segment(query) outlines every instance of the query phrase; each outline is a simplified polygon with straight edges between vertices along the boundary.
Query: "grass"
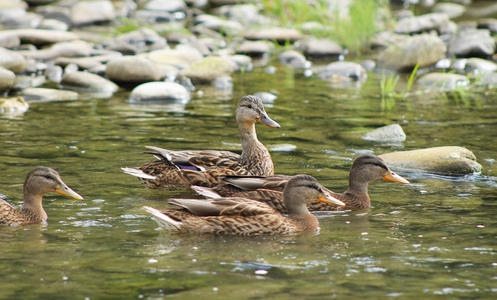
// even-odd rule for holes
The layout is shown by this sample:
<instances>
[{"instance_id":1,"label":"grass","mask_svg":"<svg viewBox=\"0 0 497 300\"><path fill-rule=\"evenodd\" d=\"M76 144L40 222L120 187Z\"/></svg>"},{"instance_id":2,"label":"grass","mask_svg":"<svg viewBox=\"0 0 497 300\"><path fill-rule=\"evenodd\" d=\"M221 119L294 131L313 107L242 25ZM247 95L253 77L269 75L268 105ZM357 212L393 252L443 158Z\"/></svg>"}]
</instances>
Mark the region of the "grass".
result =
<instances>
[{"instance_id":1,"label":"grass","mask_svg":"<svg viewBox=\"0 0 497 300\"><path fill-rule=\"evenodd\" d=\"M299 28L303 23L310 22L315 22L322 25L322 29L311 30L310 33L319 38L330 38L346 48L353 53L362 53L368 50L373 35L380 30L379 20L378 17L381 10L388 7L388 1L384 0L355 0L348 8L349 13L341 13L339 7L328 7L327 1L323 0L262 0L264 13L270 17L277 20L280 26L290 26Z\"/></svg>"}]
</instances>

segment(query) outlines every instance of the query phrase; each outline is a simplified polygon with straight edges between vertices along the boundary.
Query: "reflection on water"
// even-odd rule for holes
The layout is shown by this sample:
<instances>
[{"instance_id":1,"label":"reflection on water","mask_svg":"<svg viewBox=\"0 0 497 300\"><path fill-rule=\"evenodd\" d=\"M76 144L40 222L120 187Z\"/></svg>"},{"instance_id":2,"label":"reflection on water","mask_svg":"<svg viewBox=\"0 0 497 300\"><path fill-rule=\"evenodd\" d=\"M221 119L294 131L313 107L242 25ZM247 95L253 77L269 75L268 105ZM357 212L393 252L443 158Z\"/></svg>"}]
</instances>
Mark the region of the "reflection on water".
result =
<instances>
[{"instance_id":1,"label":"reflection on water","mask_svg":"<svg viewBox=\"0 0 497 300\"><path fill-rule=\"evenodd\" d=\"M22 203L22 183L28 171L39 164L55 168L68 184L86 198L82 203L54 194L44 196L44 206L49 216L48 224L14 228L0 228L0 298L146 298L161 299L171 295L183 297L268 298L409 298L443 296L477 298L494 298L497 291L495 283L497 222L495 218L497 203L495 159L497 155L496 137L497 105L492 97L480 97L464 102L448 98L397 100L386 109L378 96L374 74L360 90L333 88L316 78L302 78L285 70L280 74L245 74L235 77L234 97L217 98L208 92L195 94L189 103L177 107L130 105L125 94L106 99L34 103L24 115L16 118L0 116L0 163L3 167L2 192L16 207ZM259 91L278 91L278 98L266 112L283 127L275 131L257 124L258 139L271 148L277 172L290 174L307 173L316 177L326 186L339 192L346 190L349 169L353 158L364 152L379 154L394 151L446 145L462 146L474 151L484 172L462 177L447 177L421 173L400 172L413 183L407 186L378 180L368 186L373 207L358 211L318 212L321 230L317 237L305 234L273 237L228 237L172 234L161 231L141 206L165 207L167 197L199 197L190 191L153 191L144 189L136 179L121 172L120 167L140 165L153 159L143 146L152 145L173 149L218 149L240 151L240 144L233 114L239 97ZM397 145L377 144L360 139L365 133L375 128L398 122L407 134L407 141Z\"/></svg>"}]
</instances>

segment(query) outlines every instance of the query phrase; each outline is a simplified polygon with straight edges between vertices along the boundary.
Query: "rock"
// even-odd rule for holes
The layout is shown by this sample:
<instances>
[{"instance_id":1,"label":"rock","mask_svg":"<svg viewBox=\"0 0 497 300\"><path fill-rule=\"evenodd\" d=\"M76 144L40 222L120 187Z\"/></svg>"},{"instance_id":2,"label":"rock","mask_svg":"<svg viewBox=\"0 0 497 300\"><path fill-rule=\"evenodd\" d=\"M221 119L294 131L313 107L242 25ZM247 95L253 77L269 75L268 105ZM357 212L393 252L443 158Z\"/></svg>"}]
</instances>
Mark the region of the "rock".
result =
<instances>
[{"instance_id":1,"label":"rock","mask_svg":"<svg viewBox=\"0 0 497 300\"><path fill-rule=\"evenodd\" d=\"M163 74L157 64L144 57L128 56L123 56L125 57L114 58L107 63L106 74L109 79L115 82L132 83L142 83L152 81L158 81L163 79Z\"/></svg>"},{"instance_id":2,"label":"rock","mask_svg":"<svg viewBox=\"0 0 497 300\"><path fill-rule=\"evenodd\" d=\"M0 67L0 92L2 93L10 90L14 85L16 77L15 73L10 70L6 69L7 68Z\"/></svg>"},{"instance_id":3,"label":"rock","mask_svg":"<svg viewBox=\"0 0 497 300\"><path fill-rule=\"evenodd\" d=\"M32 101L53 101L74 100L78 100L78 93L73 91L56 89L42 88L28 88L23 90L22 89L22 93L25 98Z\"/></svg>"},{"instance_id":4,"label":"rock","mask_svg":"<svg viewBox=\"0 0 497 300\"><path fill-rule=\"evenodd\" d=\"M15 51L9 50L4 48L0 48L0 67L2 67L11 71L17 74L17 73L21 73L24 69L26 65L26 61L23 55Z\"/></svg>"},{"instance_id":5,"label":"rock","mask_svg":"<svg viewBox=\"0 0 497 300\"><path fill-rule=\"evenodd\" d=\"M173 102L177 102L185 104L189 102L190 98L190 94L185 87L177 83L171 82L149 82L140 85L133 89L130 95L130 103L156 103Z\"/></svg>"},{"instance_id":6,"label":"rock","mask_svg":"<svg viewBox=\"0 0 497 300\"><path fill-rule=\"evenodd\" d=\"M18 48L20 45L20 39L17 34L11 31L0 31L0 47L6 48L9 49Z\"/></svg>"},{"instance_id":7,"label":"rock","mask_svg":"<svg viewBox=\"0 0 497 300\"><path fill-rule=\"evenodd\" d=\"M63 71L62 67L58 66L59 65L53 65L55 66L51 66L45 70L44 75L51 81L56 83L60 83L62 79Z\"/></svg>"},{"instance_id":8,"label":"rock","mask_svg":"<svg viewBox=\"0 0 497 300\"><path fill-rule=\"evenodd\" d=\"M229 20L236 21L240 23L245 25L250 24L269 24L268 20L263 16L259 14L259 9L254 4L250 3L251 4L246 4L228 5L220 7L214 10L215 14L221 15L229 19Z\"/></svg>"},{"instance_id":9,"label":"rock","mask_svg":"<svg viewBox=\"0 0 497 300\"><path fill-rule=\"evenodd\" d=\"M16 77L15 83L13 88L17 90L20 90L33 87L40 86L44 84L46 80L45 76L41 75L35 76L20 75Z\"/></svg>"},{"instance_id":10,"label":"rock","mask_svg":"<svg viewBox=\"0 0 497 300\"><path fill-rule=\"evenodd\" d=\"M389 31L382 31L373 36L371 42L371 49L373 50L377 50L386 48L392 45L397 44L406 39L410 37L409 36L402 34L396 34Z\"/></svg>"},{"instance_id":11,"label":"rock","mask_svg":"<svg viewBox=\"0 0 497 300\"><path fill-rule=\"evenodd\" d=\"M185 76L191 79L194 84L201 83L209 83L218 77L219 77L233 73L233 69L230 61L224 58L220 57L207 57L202 60L194 62L186 68L180 71L180 75Z\"/></svg>"},{"instance_id":12,"label":"rock","mask_svg":"<svg viewBox=\"0 0 497 300\"><path fill-rule=\"evenodd\" d=\"M254 29L250 29L245 33L244 38L250 40L262 40L275 41L280 44L293 43L298 40L302 38L301 34L298 30L290 28L272 27L266 27L268 28Z\"/></svg>"},{"instance_id":13,"label":"rock","mask_svg":"<svg viewBox=\"0 0 497 300\"><path fill-rule=\"evenodd\" d=\"M106 0L95 0L93 1L78 1L72 6L71 15L71 19L73 26L80 26L103 22L109 22L113 21L116 17L116 13L114 7L113 2Z\"/></svg>"},{"instance_id":14,"label":"rock","mask_svg":"<svg viewBox=\"0 0 497 300\"><path fill-rule=\"evenodd\" d=\"M152 46L156 46L160 45L167 49L167 43L166 39L161 36L156 32L149 28L144 27L139 29L129 32L123 34L113 39L103 42L103 44L106 48L122 52L126 54L131 54L144 52L149 50Z\"/></svg>"},{"instance_id":15,"label":"rock","mask_svg":"<svg viewBox=\"0 0 497 300\"><path fill-rule=\"evenodd\" d=\"M233 82L232 77L227 75L223 75L223 76L218 77L212 81L212 86L213 86L218 89L227 91L231 91L233 88Z\"/></svg>"},{"instance_id":16,"label":"rock","mask_svg":"<svg viewBox=\"0 0 497 300\"><path fill-rule=\"evenodd\" d=\"M230 55L225 57L232 62L233 71L236 72L248 72L252 71L254 66L253 67L252 59L250 56L244 55Z\"/></svg>"},{"instance_id":17,"label":"rock","mask_svg":"<svg viewBox=\"0 0 497 300\"><path fill-rule=\"evenodd\" d=\"M439 3L435 4L432 10L435 13L443 13L447 14L450 18L456 18L461 16L466 12L466 8L462 5L457 3L443 2L445 3Z\"/></svg>"},{"instance_id":18,"label":"rock","mask_svg":"<svg viewBox=\"0 0 497 300\"><path fill-rule=\"evenodd\" d=\"M211 16L211 18L206 19L197 25L196 27L201 27L205 28L230 36L237 36L241 34L243 30L242 24L236 21L228 20L224 20L217 17Z\"/></svg>"},{"instance_id":19,"label":"rock","mask_svg":"<svg viewBox=\"0 0 497 300\"><path fill-rule=\"evenodd\" d=\"M6 28L12 29L29 28L38 28L43 19L43 17L35 13L29 12L28 12L17 18L12 18L7 21L3 22L2 23L3 27Z\"/></svg>"},{"instance_id":20,"label":"rock","mask_svg":"<svg viewBox=\"0 0 497 300\"><path fill-rule=\"evenodd\" d=\"M427 34L423 34L410 37L395 44L388 47L379 54L378 61L378 65L395 70L406 70L413 69L418 63L420 68L422 68L436 64L436 62L445 57L446 47L443 41L439 37Z\"/></svg>"},{"instance_id":21,"label":"rock","mask_svg":"<svg viewBox=\"0 0 497 300\"><path fill-rule=\"evenodd\" d=\"M182 51L175 49L165 49L163 50L159 50L153 51L147 54L146 57L155 62L165 64L172 65L181 69L185 68L193 62L201 60L204 57L198 52L188 52Z\"/></svg>"},{"instance_id":22,"label":"rock","mask_svg":"<svg viewBox=\"0 0 497 300\"><path fill-rule=\"evenodd\" d=\"M479 19L477 22L477 29L485 29L489 30L491 34L497 34L497 19L493 18L486 18L482 19Z\"/></svg>"},{"instance_id":23,"label":"rock","mask_svg":"<svg viewBox=\"0 0 497 300\"><path fill-rule=\"evenodd\" d=\"M28 110L29 106L22 97L17 97L13 98L0 98L0 113L5 114L21 114Z\"/></svg>"},{"instance_id":24,"label":"rock","mask_svg":"<svg viewBox=\"0 0 497 300\"><path fill-rule=\"evenodd\" d=\"M70 32L50 30L38 29L15 29L7 32L13 32L21 39L21 43L26 44L32 44L39 47L60 42L65 42L72 41L80 39L79 36L74 33Z\"/></svg>"},{"instance_id":25,"label":"rock","mask_svg":"<svg viewBox=\"0 0 497 300\"><path fill-rule=\"evenodd\" d=\"M35 8L35 12L41 15L46 19L52 19L60 21L64 23L68 26L72 25L71 24L71 11L70 7L54 6L50 6L46 5L48 6L39 6Z\"/></svg>"},{"instance_id":26,"label":"rock","mask_svg":"<svg viewBox=\"0 0 497 300\"><path fill-rule=\"evenodd\" d=\"M417 81L418 84L426 88L434 88L438 90L445 91L457 90L459 88L469 86L470 82L466 76L461 75L457 74L445 73L428 73L419 78Z\"/></svg>"},{"instance_id":27,"label":"rock","mask_svg":"<svg viewBox=\"0 0 497 300\"><path fill-rule=\"evenodd\" d=\"M497 73L493 72L487 72L489 73L485 73L476 83L478 85L485 85L490 86L492 87L497 86Z\"/></svg>"},{"instance_id":28,"label":"rock","mask_svg":"<svg viewBox=\"0 0 497 300\"><path fill-rule=\"evenodd\" d=\"M403 18L398 21L395 26L394 32L400 34L412 34L425 32L433 30L441 31L444 26L448 26L449 20L449 15L442 13L430 13L420 16Z\"/></svg>"},{"instance_id":29,"label":"rock","mask_svg":"<svg viewBox=\"0 0 497 300\"><path fill-rule=\"evenodd\" d=\"M336 59L340 56L344 54L344 49L338 44L335 41L327 39L319 39L314 38L310 39L306 39L302 41L297 45L298 49L302 50L307 58L318 60L316 59L323 60Z\"/></svg>"},{"instance_id":30,"label":"rock","mask_svg":"<svg viewBox=\"0 0 497 300\"><path fill-rule=\"evenodd\" d=\"M53 60L59 57L66 57L64 58L73 57L87 57L91 55L93 50L93 45L87 42L79 40L68 42L60 42L54 44L50 47L35 51L22 51L21 53L26 57L36 59L36 60L47 61Z\"/></svg>"},{"instance_id":31,"label":"rock","mask_svg":"<svg viewBox=\"0 0 497 300\"><path fill-rule=\"evenodd\" d=\"M319 78L324 80L333 79L343 79L356 81L361 82L365 81L367 77L367 72L359 63L340 61L336 61L338 62L333 62L327 65L318 75Z\"/></svg>"},{"instance_id":32,"label":"rock","mask_svg":"<svg viewBox=\"0 0 497 300\"><path fill-rule=\"evenodd\" d=\"M69 25L66 23L62 21L54 19L43 19L38 28L39 29L51 30L66 31L69 29Z\"/></svg>"},{"instance_id":33,"label":"rock","mask_svg":"<svg viewBox=\"0 0 497 300\"><path fill-rule=\"evenodd\" d=\"M61 83L61 87L73 90L77 90L86 92L107 93L113 93L118 90L118 86L109 80L94 74L89 73L85 72L78 72L67 73L63 75Z\"/></svg>"},{"instance_id":34,"label":"rock","mask_svg":"<svg viewBox=\"0 0 497 300\"><path fill-rule=\"evenodd\" d=\"M270 54L274 51L274 44L271 43L267 41L243 41L236 49L236 53L246 55L252 57L261 57L266 56Z\"/></svg>"},{"instance_id":35,"label":"rock","mask_svg":"<svg viewBox=\"0 0 497 300\"><path fill-rule=\"evenodd\" d=\"M415 150L389 153L380 155L391 168L405 170L418 170L445 175L463 175L481 171L482 167L476 162L476 158L474 154L466 148L455 146L444 146L442 147L437 147Z\"/></svg>"},{"instance_id":36,"label":"rock","mask_svg":"<svg viewBox=\"0 0 497 300\"><path fill-rule=\"evenodd\" d=\"M187 8L186 3L182 0L151 0L147 2L146 2L144 6L144 9L154 11L163 11L171 13L181 12L185 13Z\"/></svg>"},{"instance_id":37,"label":"rock","mask_svg":"<svg viewBox=\"0 0 497 300\"><path fill-rule=\"evenodd\" d=\"M496 48L495 41L488 30L469 29L462 31L451 39L448 44L448 54L458 57L482 57L486 58L492 56L495 52Z\"/></svg>"},{"instance_id":38,"label":"rock","mask_svg":"<svg viewBox=\"0 0 497 300\"><path fill-rule=\"evenodd\" d=\"M402 142L406 140L406 135L402 128L399 124L393 124L385 126L376 129L365 134L362 138L365 140L377 142L386 142L395 143Z\"/></svg>"},{"instance_id":39,"label":"rock","mask_svg":"<svg viewBox=\"0 0 497 300\"><path fill-rule=\"evenodd\" d=\"M254 93L254 96L258 97L263 103L268 104L273 104L274 102L277 98L277 96L271 93L267 92L258 92Z\"/></svg>"},{"instance_id":40,"label":"rock","mask_svg":"<svg viewBox=\"0 0 497 300\"><path fill-rule=\"evenodd\" d=\"M283 51L278 57L278 61L279 60L281 64L289 66L295 69L305 69L310 68L311 64L305 57L305 56L298 52L294 50L285 50L287 51Z\"/></svg>"},{"instance_id":41,"label":"rock","mask_svg":"<svg viewBox=\"0 0 497 300\"><path fill-rule=\"evenodd\" d=\"M497 66L494 62L478 58L470 58L466 60L466 62L464 70L467 74L471 75L471 78L476 78L486 73L497 71Z\"/></svg>"}]
</instances>

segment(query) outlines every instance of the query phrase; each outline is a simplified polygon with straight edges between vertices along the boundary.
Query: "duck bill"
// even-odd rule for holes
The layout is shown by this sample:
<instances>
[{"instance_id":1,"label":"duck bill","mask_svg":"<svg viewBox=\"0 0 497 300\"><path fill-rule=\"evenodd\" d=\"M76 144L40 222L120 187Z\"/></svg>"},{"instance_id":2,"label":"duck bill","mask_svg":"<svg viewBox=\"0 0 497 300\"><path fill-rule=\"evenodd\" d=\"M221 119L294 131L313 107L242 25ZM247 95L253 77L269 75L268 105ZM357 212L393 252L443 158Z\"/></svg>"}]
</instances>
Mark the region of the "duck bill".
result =
<instances>
[{"instance_id":1,"label":"duck bill","mask_svg":"<svg viewBox=\"0 0 497 300\"><path fill-rule=\"evenodd\" d=\"M324 193L323 196L319 197L316 201L320 202L333 205L335 206L344 207L345 205L345 203L327 193Z\"/></svg>"},{"instance_id":2,"label":"duck bill","mask_svg":"<svg viewBox=\"0 0 497 300\"><path fill-rule=\"evenodd\" d=\"M64 183L61 187L55 190L55 193L57 193L73 199L79 200L83 200L83 198L82 196L78 194L66 185Z\"/></svg>"},{"instance_id":3,"label":"duck bill","mask_svg":"<svg viewBox=\"0 0 497 300\"><path fill-rule=\"evenodd\" d=\"M264 112L263 112L257 121L269 127L274 128L279 128L281 127L278 123L273 120Z\"/></svg>"},{"instance_id":4,"label":"duck bill","mask_svg":"<svg viewBox=\"0 0 497 300\"><path fill-rule=\"evenodd\" d=\"M395 182L403 184L407 184L410 183L410 182L401 176L389 170L387 175L384 176L383 179L389 181Z\"/></svg>"}]
</instances>

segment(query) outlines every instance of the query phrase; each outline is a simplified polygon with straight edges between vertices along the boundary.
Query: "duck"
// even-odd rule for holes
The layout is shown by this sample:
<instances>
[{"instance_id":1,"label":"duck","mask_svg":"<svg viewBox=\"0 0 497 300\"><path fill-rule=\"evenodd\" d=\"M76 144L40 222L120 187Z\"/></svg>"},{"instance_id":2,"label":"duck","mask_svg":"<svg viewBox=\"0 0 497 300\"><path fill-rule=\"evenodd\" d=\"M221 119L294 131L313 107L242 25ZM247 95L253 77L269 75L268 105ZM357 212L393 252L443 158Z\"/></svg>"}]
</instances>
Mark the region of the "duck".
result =
<instances>
[{"instance_id":1,"label":"duck","mask_svg":"<svg viewBox=\"0 0 497 300\"><path fill-rule=\"evenodd\" d=\"M258 140L255 127L256 121L272 128L280 128L280 125L269 117L265 110L261 99L252 95L246 95L239 100L236 112L236 116L242 149L241 155L230 151L208 150L195 150L175 151L152 146L146 146L150 151L145 153L154 155L158 160L148 163L136 168L121 168L125 173L139 178L142 184L151 189L167 189L171 190L182 189L189 189L192 185L210 187L220 184L219 175L246 175L265 176L274 174L274 166L268 149Z\"/></svg>"},{"instance_id":2,"label":"duck","mask_svg":"<svg viewBox=\"0 0 497 300\"><path fill-rule=\"evenodd\" d=\"M319 223L316 217L310 213L306 206L307 202L315 200L330 205L344 206L344 203L327 194L315 178L309 175L301 174L291 177L283 189L284 204L287 209L288 215L283 215L266 203L247 198L235 197L221 197L213 193L206 192L212 198L204 199L170 199L169 203L179 207L181 209L172 208L161 210L148 206L142 206L146 211L150 213L162 229L174 232L225 235L262 235L291 234L301 232L319 232Z\"/></svg>"},{"instance_id":3,"label":"duck","mask_svg":"<svg viewBox=\"0 0 497 300\"><path fill-rule=\"evenodd\" d=\"M62 180L58 172L51 168L41 166L33 169L28 173L23 185L23 202L20 211L13 207L10 203L3 199L0 199L0 224L9 225L25 225L46 222L48 217L42 205L42 198L44 194L54 192L76 200L83 200L82 196L78 194L66 185Z\"/></svg>"},{"instance_id":4,"label":"duck","mask_svg":"<svg viewBox=\"0 0 497 300\"><path fill-rule=\"evenodd\" d=\"M345 206L341 208L347 210L367 208L371 206L371 200L368 194L368 186L370 182L378 179L382 179L403 184L409 184L408 180L390 170L382 158L372 154L361 154L355 158L349 173L349 184L347 190L341 194L324 187L326 192L345 203ZM283 190L289 180L290 176L278 174L279 175L267 176L263 177L257 176L222 176L225 183L214 187L209 190L205 189L198 191L207 192L213 192L225 197L229 196L246 197L267 203L282 213L286 213L286 209L283 200ZM312 202L307 205L310 211L325 211L337 209L336 207L321 203Z\"/></svg>"}]
</instances>

